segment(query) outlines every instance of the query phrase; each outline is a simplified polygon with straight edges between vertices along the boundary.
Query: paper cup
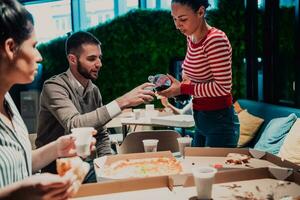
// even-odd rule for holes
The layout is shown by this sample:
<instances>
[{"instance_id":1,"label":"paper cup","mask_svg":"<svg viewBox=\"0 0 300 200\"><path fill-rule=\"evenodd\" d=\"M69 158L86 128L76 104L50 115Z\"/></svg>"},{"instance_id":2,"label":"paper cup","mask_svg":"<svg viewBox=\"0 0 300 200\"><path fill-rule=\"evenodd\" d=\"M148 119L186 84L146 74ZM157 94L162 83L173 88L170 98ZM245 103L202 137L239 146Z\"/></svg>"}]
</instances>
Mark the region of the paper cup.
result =
<instances>
[{"instance_id":1,"label":"paper cup","mask_svg":"<svg viewBox=\"0 0 300 200\"><path fill-rule=\"evenodd\" d=\"M185 147L189 147L191 146L192 138L190 137L180 137L178 138L177 138L179 149L181 156L184 156L184 151Z\"/></svg>"},{"instance_id":2,"label":"paper cup","mask_svg":"<svg viewBox=\"0 0 300 200\"><path fill-rule=\"evenodd\" d=\"M144 146L144 151L147 152L156 152L157 150L157 145L159 140L155 139L147 139L142 141Z\"/></svg>"},{"instance_id":3,"label":"paper cup","mask_svg":"<svg viewBox=\"0 0 300 200\"><path fill-rule=\"evenodd\" d=\"M146 112L147 111L154 110L154 104L146 104L145 107Z\"/></svg>"},{"instance_id":4,"label":"paper cup","mask_svg":"<svg viewBox=\"0 0 300 200\"><path fill-rule=\"evenodd\" d=\"M206 166L208 167L196 167L192 169L193 174L196 188L197 194L197 199L203 200L206 199L211 199L212 197L212 188L214 181L215 173L216 175L217 171L215 168Z\"/></svg>"},{"instance_id":5,"label":"paper cup","mask_svg":"<svg viewBox=\"0 0 300 200\"><path fill-rule=\"evenodd\" d=\"M145 111L145 117L148 118L157 117L159 115L159 111L157 110L149 110Z\"/></svg>"},{"instance_id":6,"label":"paper cup","mask_svg":"<svg viewBox=\"0 0 300 200\"><path fill-rule=\"evenodd\" d=\"M141 117L141 109L133 109L133 111L134 119L137 120Z\"/></svg>"},{"instance_id":7,"label":"paper cup","mask_svg":"<svg viewBox=\"0 0 300 200\"><path fill-rule=\"evenodd\" d=\"M75 142L76 150L77 155L84 158L90 155L91 153L90 148L90 144L93 136L93 132L96 130L92 127L82 127L80 128L75 128L71 129L72 135L76 138Z\"/></svg>"}]
</instances>

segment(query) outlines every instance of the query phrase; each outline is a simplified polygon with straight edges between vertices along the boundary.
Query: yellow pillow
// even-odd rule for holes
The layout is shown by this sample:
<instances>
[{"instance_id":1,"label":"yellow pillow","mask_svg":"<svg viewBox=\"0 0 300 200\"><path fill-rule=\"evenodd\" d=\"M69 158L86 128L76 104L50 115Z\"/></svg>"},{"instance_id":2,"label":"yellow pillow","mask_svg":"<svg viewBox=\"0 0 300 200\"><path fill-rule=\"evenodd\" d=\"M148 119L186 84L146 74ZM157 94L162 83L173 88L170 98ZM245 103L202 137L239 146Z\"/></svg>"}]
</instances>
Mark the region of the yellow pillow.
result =
<instances>
[{"instance_id":1,"label":"yellow pillow","mask_svg":"<svg viewBox=\"0 0 300 200\"><path fill-rule=\"evenodd\" d=\"M242 110L238 115L239 120L240 124L240 137L238 143L238 147L242 147L248 144L255 136L255 135L264 121L264 119L257 117L247 112L247 110Z\"/></svg>"},{"instance_id":2,"label":"yellow pillow","mask_svg":"<svg viewBox=\"0 0 300 200\"><path fill-rule=\"evenodd\" d=\"M234 109L236 113L239 113L243 110L237 100L233 105Z\"/></svg>"},{"instance_id":3,"label":"yellow pillow","mask_svg":"<svg viewBox=\"0 0 300 200\"><path fill-rule=\"evenodd\" d=\"M297 119L297 120L293 125L286 137L282 145L278 154L278 156L282 158L297 164L300 165L300 119Z\"/></svg>"}]
</instances>

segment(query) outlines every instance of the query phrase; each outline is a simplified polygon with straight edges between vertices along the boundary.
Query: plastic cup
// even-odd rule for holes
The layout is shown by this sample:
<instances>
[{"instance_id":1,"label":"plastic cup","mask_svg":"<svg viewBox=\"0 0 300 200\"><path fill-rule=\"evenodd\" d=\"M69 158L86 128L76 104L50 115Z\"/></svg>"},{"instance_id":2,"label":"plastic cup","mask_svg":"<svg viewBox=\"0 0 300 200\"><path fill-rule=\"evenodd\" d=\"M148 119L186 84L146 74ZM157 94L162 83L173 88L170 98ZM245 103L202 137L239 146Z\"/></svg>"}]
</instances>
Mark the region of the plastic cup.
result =
<instances>
[{"instance_id":1,"label":"plastic cup","mask_svg":"<svg viewBox=\"0 0 300 200\"><path fill-rule=\"evenodd\" d=\"M141 109L133 109L134 119L137 120L141 117Z\"/></svg>"},{"instance_id":2,"label":"plastic cup","mask_svg":"<svg viewBox=\"0 0 300 200\"><path fill-rule=\"evenodd\" d=\"M190 137L181 137L177 138L180 154L182 156L184 156L184 151L185 147L191 147L192 138Z\"/></svg>"},{"instance_id":3,"label":"plastic cup","mask_svg":"<svg viewBox=\"0 0 300 200\"><path fill-rule=\"evenodd\" d=\"M155 110L154 104L149 104L145 105L145 117L149 119L153 117L157 117L159 113L159 111Z\"/></svg>"},{"instance_id":4,"label":"plastic cup","mask_svg":"<svg viewBox=\"0 0 300 200\"><path fill-rule=\"evenodd\" d=\"M76 138L75 142L76 150L77 155L81 157L85 158L91 154L90 148L90 144L93 136L93 132L96 130L92 127L82 127L80 128L75 128L71 129L72 135Z\"/></svg>"},{"instance_id":5,"label":"plastic cup","mask_svg":"<svg viewBox=\"0 0 300 200\"><path fill-rule=\"evenodd\" d=\"M154 110L155 106L154 108L154 104L146 104L145 107L146 112L147 111Z\"/></svg>"},{"instance_id":6,"label":"plastic cup","mask_svg":"<svg viewBox=\"0 0 300 200\"><path fill-rule=\"evenodd\" d=\"M144 146L144 151L147 152L156 152L157 150L157 145L159 140L155 139L147 139L142 141Z\"/></svg>"},{"instance_id":7,"label":"plastic cup","mask_svg":"<svg viewBox=\"0 0 300 200\"><path fill-rule=\"evenodd\" d=\"M155 117L157 117L159 115L159 111L157 110L150 110L146 111L145 115L146 113L146 117L150 118Z\"/></svg>"},{"instance_id":8,"label":"plastic cup","mask_svg":"<svg viewBox=\"0 0 300 200\"><path fill-rule=\"evenodd\" d=\"M212 199L212 188L214 181L215 173L216 175L217 171L215 168L206 166L208 167L196 167L192 169L195 184L197 193L197 199L201 200L208 199Z\"/></svg>"}]
</instances>

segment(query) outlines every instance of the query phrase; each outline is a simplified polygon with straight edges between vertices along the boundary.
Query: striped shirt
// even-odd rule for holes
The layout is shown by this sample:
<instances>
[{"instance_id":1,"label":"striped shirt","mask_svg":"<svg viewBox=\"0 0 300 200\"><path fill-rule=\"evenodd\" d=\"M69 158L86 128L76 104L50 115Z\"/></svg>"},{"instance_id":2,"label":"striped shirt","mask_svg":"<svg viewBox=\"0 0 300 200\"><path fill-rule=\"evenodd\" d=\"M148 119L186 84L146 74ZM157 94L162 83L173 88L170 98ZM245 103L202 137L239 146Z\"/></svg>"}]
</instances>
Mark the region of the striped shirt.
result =
<instances>
[{"instance_id":1,"label":"striped shirt","mask_svg":"<svg viewBox=\"0 0 300 200\"><path fill-rule=\"evenodd\" d=\"M19 181L32 174L32 166L31 147L30 142L28 136L28 132L26 127L12 99L8 93L5 96L5 100L4 104L12 120L12 124L13 128L5 122L5 118L0 117L0 188L13 183Z\"/></svg>"},{"instance_id":2,"label":"striped shirt","mask_svg":"<svg viewBox=\"0 0 300 200\"><path fill-rule=\"evenodd\" d=\"M183 83L181 85L181 93L193 95L193 108L197 110L211 110L222 109L228 107L232 104L231 90L232 84L232 79L231 62L232 51L230 43L225 33L215 28L211 28L203 39L198 44L194 44L189 36L187 39L188 47L184 62L183 61L182 67L183 71L191 81L189 84Z\"/></svg>"}]
</instances>

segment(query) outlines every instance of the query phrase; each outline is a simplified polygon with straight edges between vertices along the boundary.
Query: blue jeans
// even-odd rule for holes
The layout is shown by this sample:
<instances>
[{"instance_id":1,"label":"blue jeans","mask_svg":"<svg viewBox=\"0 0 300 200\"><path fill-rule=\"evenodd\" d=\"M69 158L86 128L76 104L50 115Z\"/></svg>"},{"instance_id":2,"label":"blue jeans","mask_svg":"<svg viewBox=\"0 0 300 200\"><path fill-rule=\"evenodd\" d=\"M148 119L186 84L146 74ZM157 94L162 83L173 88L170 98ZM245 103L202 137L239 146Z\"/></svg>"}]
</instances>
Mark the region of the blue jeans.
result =
<instances>
[{"instance_id":1,"label":"blue jeans","mask_svg":"<svg viewBox=\"0 0 300 200\"><path fill-rule=\"evenodd\" d=\"M195 130L187 130L184 128L175 128L174 130L179 133L182 137L188 136L193 138L194 136Z\"/></svg>"},{"instance_id":2,"label":"blue jeans","mask_svg":"<svg viewBox=\"0 0 300 200\"><path fill-rule=\"evenodd\" d=\"M193 142L193 146L208 147L237 147L239 136L239 130L240 126L239 122L238 117L233 108L233 105L231 107L219 110L209 111L200 111L194 110L193 113L196 127L195 134Z\"/></svg>"},{"instance_id":3,"label":"blue jeans","mask_svg":"<svg viewBox=\"0 0 300 200\"><path fill-rule=\"evenodd\" d=\"M90 167L89 171L85 177L83 183L93 183L97 182L95 171L93 161L93 159L89 158L88 158L84 161L88 163L89 163Z\"/></svg>"}]
</instances>

